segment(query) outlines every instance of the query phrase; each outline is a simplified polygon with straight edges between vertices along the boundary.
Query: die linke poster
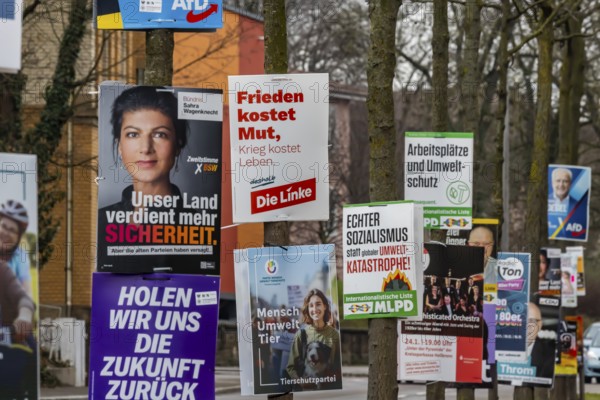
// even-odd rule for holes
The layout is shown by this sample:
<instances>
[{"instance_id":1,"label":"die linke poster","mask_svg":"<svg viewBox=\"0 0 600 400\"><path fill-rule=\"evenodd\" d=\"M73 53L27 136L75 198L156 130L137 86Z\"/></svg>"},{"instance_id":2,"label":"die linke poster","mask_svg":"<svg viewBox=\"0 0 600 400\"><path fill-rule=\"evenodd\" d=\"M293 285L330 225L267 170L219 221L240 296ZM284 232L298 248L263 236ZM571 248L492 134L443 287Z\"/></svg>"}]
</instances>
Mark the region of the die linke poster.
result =
<instances>
[{"instance_id":1,"label":"die linke poster","mask_svg":"<svg viewBox=\"0 0 600 400\"><path fill-rule=\"evenodd\" d=\"M171 274L157 274L135 275L100 273L93 273L90 339L89 398L93 400L124 399L215 399L215 366L220 278L197 275Z\"/></svg>"},{"instance_id":2,"label":"die linke poster","mask_svg":"<svg viewBox=\"0 0 600 400\"><path fill-rule=\"evenodd\" d=\"M422 301L422 246L423 240L422 207L411 202L399 202L395 203L377 203L343 206L343 278L344 284L343 313L344 319L357 319L390 317L395 318L420 317Z\"/></svg>"},{"instance_id":3,"label":"die linke poster","mask_svg":"<svg viewBox=\"0 0 600 400\"><path fill-rule=\"evenodd\" d=\"M1 37L0 48L0 73L17 73L21 68L21 53L22 31L22 14L23 2L20 0L0 0L0 39Z\"/></svg>"},{"instance_id":4,"label":"die linke poster","mask_svg":"<svg viewBox=\"0 0 600 400\"><path fill-rule=\"evenodd\" d=\"M236 250L235 277L239 347L241 395L284 393L289 392L342 389L340 336L335 255L335 245L310 245Z\"/></svg>"},{"instance_id":5,"label":"die linke poster","mask_svg":"<svg viewBox=\"0 0 600 400\"><path fill-rule=\"evenodd\" d=\"M399 380L425 380L466 383L481 383L483 379L484 336L483 301L483 271L484 249L479 247L447 245L437 242L425 243L426 257L425 265L423 317L422 321L399 321L399 341L398 346Z\"/></svg>"},{"instance_id":6,"label":"die linke poster","mask_svg":"<svg viewBox=\"0 0 600 400\"><path fill-rule=\"evenodd\" d=\"M329 170L328 159L329 83L327 74L290 74L284 75L229 76L231 144L232 179L233 219L234 223L294 220L327 220L329 216Z\"/></svg>"},{"instance_id":7,"label":"die linke poster","mask_svg":"<svg viewBox=\"0 0 600 400\"><path fill-rule=\"evenodd\" d=\"M165 29L188 30L204 30L213 31L218 28L222 28L223 20L222 0L145 0L141 1L121 0L94 0L95 21L98 29L121 30Z\"/></svg>"},{"instance_id":8,"label":"die linke poster","mask_svg":"<svg viewBox=\"0 0 600 400\"><path fill-rule=\"evenodd\" d=\"M473 134L456 132L405 132L405 180L404 185L405 199L421 203L424 207L424 225L426 229L469 229L472 223L473 177Z\"/></svg>"},{"instance_id":9,"label":"die linke poster","mask_svg":"<svg viewBox=\"0 0 600 400\"><path fill-rule=\"evenodd\" d=\"M219 275L221 191L222 94L220 90L210 90L166 87L128 86L114 82L104 82L100 87L99 108L98 237L97 270L104 272L133 273L169 272Z\"/></svg>"}]
</instances>

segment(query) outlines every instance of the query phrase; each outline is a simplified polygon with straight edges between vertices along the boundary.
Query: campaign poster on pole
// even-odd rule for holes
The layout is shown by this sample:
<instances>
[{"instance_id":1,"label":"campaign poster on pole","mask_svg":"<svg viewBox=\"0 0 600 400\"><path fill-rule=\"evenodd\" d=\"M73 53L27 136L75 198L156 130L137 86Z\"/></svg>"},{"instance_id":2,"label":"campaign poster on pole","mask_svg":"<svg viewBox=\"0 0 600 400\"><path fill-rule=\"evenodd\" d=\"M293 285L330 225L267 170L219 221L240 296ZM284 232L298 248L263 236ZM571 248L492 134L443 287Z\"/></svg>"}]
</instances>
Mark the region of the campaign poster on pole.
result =
<instances>
[{"instance_id":1,"label":"campaign poster on pole","mask_svg":"<svg viewBox=\"0 0 600 400\"><path fill-rule=\"evenodd\" d=\"M0 317L2 324L0 328L0 399L24 398L37 399L39 395L40 375L38 341L38 274L37 255L38 229L37 176L37 160L35 155L0 153L0 172L1 178L0 189L0 261Z\"/></svg>"},{"instance_id":2,"label":"campaign poster on pole","mask_svg":"<svg viewBox=\"0 0 600 400\"><path fill-rule=\"evenodd\" d=\"M473 151L473 133L445 132L405 132L405 180L404 184L405 198L423 204L424 208L424 225L426 229L470 229L472 222L472 211L473 189L472 183Z\"/></svg>"},{"instance_id":3,"label":"campaign poster on pole","mask_svg":"<svg viewBox=\"0 0 600 400\"><path fill-rule=\"evenodd\" d=\"M0 53L3 55L0 58L0 73L17 73L21 68L22 21L23 0L0 0L0 37L2 40L0 43Z\"/></svg>"},{"instance_id":4,"label":"campaign poster on pole","mask_svg":"<svg viewBox=\"0 0 600 400\"><path fill-rule=\"evenodd\" d=\"M138 2L126 0L94 0L94 18L97 29L118 30L174 29L179 30L213 31L223 26L223 19L222 0L145 0Z\"/></svg>"},{"instance_id":5,"label":"campaign poster on pole","mask_svg":"<svg viewBox=\"0 0 600 400\"><path fill-rule=\"evenodd\" d=\"M564 308L577 308L577 255L569 252L561 253L561 303Z\"/></svg>"},{"instance_id":6,"label":"campaign poster on pole","mask_svg":"<svg viewBox=\"0 0 600 400\"><path fill-rule=\"evenodd\" d=\"M484 249L480 247L445 245L439 242L425 243L426 259L425 263L423 321L399 321L399 343L398 348L399 380L424 380L469 383L482 383L482 365L484 354L483 289L482 291Z\"/></svg>"},{"instance_id":7,"label":"campaign poster on pole","mask_svg":"<svg viewBox=\"0 0 600 400\"><path fill-rule=\"evenodd\" d=\"M92 284L92 308L90 332L89 398L93 400L118 399L161 399L166 398L215 399L215 368L220 282L220 277L182 274L153 274L137 275L104 273L94 272Z\"/></svg>"},{"instance_id":8,"label":"campaign poster on pole","mask_svg":"<svg viewBox=\"0 0 600 400\"><path fill-rule=\"evenodd\" d=\"M569 246L565 249L567 253L574 255L577 261L577 279L576 277L577 285L577 296L585 296L586 294L585 278L584 257L584 246Z\"/></svg>"},{"instance_id":9,"label":"campaign poster on pole","mask_svg":"<svg viewBox=\"0 0 600 400\"><path fill-rule=\"evenodd\" d=\"M591 168L567 165L556 165L550 164L548 168L548 238L558 240L580 241L587 242L589 227L589 202L591 187Z\"/></svg>"},{"instance_id":10,"label":"campaign poster on pole","mask_svg":"<svg viewBox=\"0 0 600 400\"><path fill-rule=\"evenodd\" d=\"M561 292L561 248L541 248L540 251L538 288L539 292L545 295L553 295L560 296Z\"/></svg>"},{"instance_id":11,"label":"campaign poster on pole","mask_svg":"<svg viewBox=\"0 0 600 400\"><path fill-rule=\"evenodd\" d=\"M507 382L514 386L536 386L551 387L554 377L556 357L557 333L559 318L560 298L556 296L547 296L535 295L527 307L528 312L527 316L528 324L526 348L524 359L518 360L514 359L505 361L498 359L497 363L498 381Z\"/></svg>"},{"instance_id":12,"label":"campaign poster on pole","mask_svg":"<svg viewBox=\"0 0 600 400\"><path fill-rule=\"evenodd\" d=\"M531 257L529 253L498 252L498 296L496 314L496 360L507 362L517 361L522 362L526 361L527 321L527 310L529 298L529 280Z\"/></svg>"},{"instance_id":13,"label":"campaign poster on pole","mask_svg":"<svg viewBox=\"0 0 600 400\"><path fill-rule=\"evenodd\" d=\"M223 109L221 91L184 88L128 86L115 82L106 82L100 85L99 110L98 234L97 271L130 273L167 272L218 275L220 270L221 157L222 123Z\"/></svg>"},{"instance_id":14,"label":"campaign poster on pole","mask_svg":"<svg viewBox=\"0 0 600 400\"><path fill-rule=\"evenodd\" d=\"M343 207L343 313L344 319L395 318L420 317L422 306L422 246L423 240L422 207L412 202L392 202L350 205Z\"/></svg>"},{"instance_id":15,"label":"campaign poster on pole","mask_svg":"<svg viewBox=\"0 0 600 400\"><path fill-rule=\"evenodd\" d=\"M235 276L237 315L240 339L240 378L242 395L269 394L304 391L342 389L341 356L335 254L334 245L311 245L307 246L297 246L258 248L235 250Z\"/></svg>"},{"instance_id":16,"label":"campaign poster on pole","mask_svg":"<svg viewBox=\"0 0 600 400\"><path fill-rule=\"evenodd\" d=\"M295 220L329 220L328 146L329 124L329 82L327 74L284 74L278 75L229 76L231 144L233 215L233 223Z\"/></svg>"},{"instance_id":17,"label":"campaign poster on pole","mask_svg":"<svg viewBox=\"0 0 600 400\"><path fill-rule=\"evenodd\" d=\"M499 221L497 219L477 218L473 218L473 229L467 230L449 229L445 231L445 244L477 246L484 248L484 265L483 288L484 299L483 310L483 314L485 325L486 352L484 352L482 379L482 384L456 384L450 386L463 387L488 388L492 387L495 364L496 305L497 297L497 233ZM460 290L460 285L460 281L456 281L455 285L459 285L455 290ZM444 287L443 290L452 290Z\"/></svg>"},{"instance_id":18,"label":"campaign poster on pole","mask_svg":"<svg viewBox=\"0 0 600 400\"><path fill-rule=\"evenodd\" d=\"M566 316L564 320L559 323L558 349L560 362L555 365L555 375L577 375L578 371L578 342L580 342L579 337L581 334L580 327L583 323L581 316L577 320L577 316Z\"/></svg>"}]
</instances>

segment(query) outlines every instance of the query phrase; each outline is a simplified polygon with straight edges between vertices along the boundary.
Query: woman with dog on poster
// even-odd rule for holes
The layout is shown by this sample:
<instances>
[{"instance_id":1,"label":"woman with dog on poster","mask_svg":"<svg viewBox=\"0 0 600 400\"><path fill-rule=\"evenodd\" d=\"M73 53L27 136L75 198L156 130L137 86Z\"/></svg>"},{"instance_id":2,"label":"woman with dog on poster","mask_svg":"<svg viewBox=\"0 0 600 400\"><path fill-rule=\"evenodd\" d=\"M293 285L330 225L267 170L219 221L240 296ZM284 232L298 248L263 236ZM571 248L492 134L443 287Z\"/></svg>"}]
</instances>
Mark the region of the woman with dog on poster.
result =
<instances>
[{"instance_id":1,"label":"woman with dog on poster","mask_svg":"<svg viewBox=\"0 0 600 400\"><path fill-rule=\"evenodd\" d=\"M318 289L311 289L304 299L302 310L302 321L305 325L297 331L293 342L286 371L289 376L290 380L294 382L294 390L320 389L341 389L341 360L339 352L340 344L339 332L335 328L330 304L324 293Z\"/></svg>"}]
</instances>

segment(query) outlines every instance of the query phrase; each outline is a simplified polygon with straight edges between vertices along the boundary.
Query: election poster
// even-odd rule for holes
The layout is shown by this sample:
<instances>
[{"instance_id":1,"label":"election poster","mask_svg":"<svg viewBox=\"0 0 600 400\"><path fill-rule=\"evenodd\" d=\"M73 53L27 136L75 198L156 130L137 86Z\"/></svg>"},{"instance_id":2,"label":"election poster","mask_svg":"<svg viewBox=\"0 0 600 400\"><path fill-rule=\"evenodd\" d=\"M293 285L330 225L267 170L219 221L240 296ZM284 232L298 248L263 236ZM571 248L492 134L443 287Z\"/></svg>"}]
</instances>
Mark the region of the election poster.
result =
<instances>
[{"instance_id":1,"label":"election poster","mask_svg":"<svg viewBox=\"0 0 600 400\"><path fill-rule=\"evenodd\" d=\"M473 133L443 132L405 132L405 180L404 185L405 199L415 201L424 205L424 225L426 229L470 229L472 221L473 180L472 176L473 158Z\"/></svg>"},{"instance_id":2,"label":"election poster","mask_svg":"<svg viewBox=\"0 0 600 400\"><path fill-rule=\"evenodd\" d=\"M520 253L498 252L498 282L497 286L498 294L496 313L496 360L507 362L518 361L523 362L526 358L527 322L529 294L529 280L531 257L530 253Z\"/></svg>"},{"instance_id":3,"label":"election poster","mask_svg":"<svg viewBox=\"0 0 600 400\"><path fill-rule=\"evenodd\" d=\"M38 227L37 178L37 160L35 155L0 153L0 172L1 178L0 189L0 261L0 317L2 324L0 328L0 399L38 399L40 378L38 340L38 276L37 255Z\"/></svg>"},{"instance_id":4,"label":"election poster","mask_svg":"<svg viewBox=\"0 0 600 400\"><path fill-rule=\"evenodd\" d=\"M561 248L541 248L540 250L538 290L543 294L560 296L561 290Z\"/></svg>"},{"instance_id":5,"label":"election poster","mask_svg":"<svg viewBox=\"0 0 600 400\"><path fill-rule=\"evenodd\" d=\"M232 180L233 223L305 220L329 220L328 146L329 124L329 82L327 74L284 74L278 75L229 76L229 95L231 142L231 159L234 176Z\"/></svg>"},{"instance_id":6,"label":"election poster","mask_svg":"<svg viewBox=\"0 0 600 400\"><path fill-rule=\"evenodd\" d=\"M496 309L497 291L497 233L499 221L496 219L474 218L472 229L467 230L449 229L445 231L445 244L476 246L484 248L483 303L483 315L485 326L484 338L486 341L486 351L484 354L482 377L482 384L458 384L452 386L461 387L489 388L492 387L492 379L495 360ZM455 282L460 285L459 281Z\"/></svg>"},{"instance_id":7,"label":"election poster","mask_svg":"<svg viewBox=\"0 0 600 400\"><path fill-rule=\"evenodd\" d=\"M222 0L145 0L141 1L121 0L94 0L94 18L97 29L118 30L135 30L162 29L212 31L223 26L223 19Z\"/></svg>"},{"instance_id":8,"label":"election poster","mask_svg":"<svg viewBox=\"0 0 600 400\"><path fill-rule=\"evenodd\" d=\"M221 192L221 151L223 106L220 90L138 86L127 86L114 82L106 82L100 85L99 110L98 235L97 270L104 272L133 273L168 272L219 275Z\"/></svg>"},{"instance_id":9,"label":"election poster","mask_svg":"<svg viewBox=\"0 0 600 400\"><path fill-rule=\"evenodd\" d=\"M577 375L578 371L578 344L582 343L580 338L578 337L582 335L581 329L583 322L581 316L566 316L564 320L560 321L558 333L558 343L557 343L560 362L555 365L555 375Z\"/></svg>"},{"instance_id":10,"label":"election poster","mask_svg":"<svg viewBox=\"0 0 600 400\"><path fill-rule=\"evenodd\" d=\"M569 252L561 253L561 303L564 308L573 308L577 307L577 255Z\"/></svg>"},{"instance_id":11,"label":"election poster","mask_svg":"<svg viewBox=\"0 0 600 400\"><path fill-rule=\"evenodd\" d=\"M174 274L155 274L137 275L104 273L94 272L92 284L92 308L90 334L89 398L93 400L118 399L163 399L167 398L190 399L215 399L215 368L220 278L196 275Z\"/></svg>"},{"instance_id":12,"label":"election poster","mask_svg":"<svg viewBox=\"0 0 600 400\"><path fill-rule=\"evenodd\" d=\"M422 306L422 246L423 240L422 207L412 202L393 202L350 205L343 206L343 318L347 319L420 317Z\"/></svg>"},{"instance_id":13,"label":"election poster","mask_svg":"<svg viewBox=\"0 0 600 400\"><path fill-rule=\"evenodd\" d=\"M577 268L577 276L576 280L577 284L577 296L585 296L586 294L585 278L584 257L584 246L569 246L565 249L567 253L571 254L576 258Z\"/></svg>"},{"instance_id":14,"label":"election poster","mask_svg":"<svg viewBox=\"0 0 600 400\"><path fill-rule=\"evenodd\" d=\"M437 242L425 243L425 264L423 317L421 321L399 321L399 343L398 348L399 380L424 380L469 383L481 383L483 378L482 373L482 364L486 349L484 345L483 296L483 269L484 249L479 247L447 245Z\"/></svg>"},{"instance_id":15,"label":"election poster","mask_svg":"<svg viewBox=\"0 0 600 400\"><path fill-rule=\"evenodd\" d=\"M589 226L589 203L591 187L591 168L567 165L548 165L548 172L548 222L548 238L558 240L581 241L587 241Z\"/></svg>"},{"instance_id":16,"label":"election poster","mask_svg":"<svg viewBox=\"0 0 600 400\"><path fill-rule=\"evenodd\" d=\"M527 307L528 312L527 317L528 324L525 356L521 360L513 359L505 361L498 359L497 363L498 381L509 383L514 386L534 386L551 387L554 379L557 338L557 333L559 321L560 298L556 296L549 296L535 295Z\"/></svg>"},{"instance_id":17,"label":"election poster","mask_svg":"<svg viewBox=\"0 0 600 400\"><path fill-rule=\"evenodd\" d=\"M3 55L0 58L0 73L17 73L21 68L21 54L22 32L22 18L23 0L0 0L0 37L2 40L0 43L0 53Z\"/></svg>"},{"instance_id":18,"label":"election poster","mask_svg":"<svg viewBox=\"0 0 600 400\"><path fill-rule=\"evenodd\" d=\"M342 389L341 354L335 256L334 245L299 246L256 248L235 251L235 276L237 315L239 330L239 350L241 394L246 395Z\"/></svg>"}]
</instances>

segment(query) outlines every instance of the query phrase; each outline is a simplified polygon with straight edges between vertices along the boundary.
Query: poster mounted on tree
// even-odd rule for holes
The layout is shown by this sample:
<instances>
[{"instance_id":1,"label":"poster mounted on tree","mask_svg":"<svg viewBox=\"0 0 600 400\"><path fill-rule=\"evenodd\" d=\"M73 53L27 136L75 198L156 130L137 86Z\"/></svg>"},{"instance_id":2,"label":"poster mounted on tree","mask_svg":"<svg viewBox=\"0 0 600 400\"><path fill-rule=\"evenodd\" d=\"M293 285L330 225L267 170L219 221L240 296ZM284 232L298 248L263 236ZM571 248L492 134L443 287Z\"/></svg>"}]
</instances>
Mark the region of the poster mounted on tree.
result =
<instances>
[{"instance_id":1,"label":"poster mounted on tree","mask_svg":"<svg viewBox=\"0 0 600 400\"><path fill-rule=\"evenodd\" d=\"M538 272L539 274L538 289L541 294L560 296L561 290L561 252L560 248L548 248L540 248L540 256Z\"/></svg>"},{"instance_id":2,"label":"poster mounted on tree","mask_svg":"<svg viewBox=\"0 0 600 400\"><path fill-rule=\"evenodd\" d=\"M558 240L587 241L589 226L589 203L591 188L591 168L567 165L552 165L548 165L548 238Z\"/></svg>"},{"instance_id":3,"label":"poster mounted on tree","mask_svg":"<svg viewBox=\"0 0 600 400\"><path fill-rule=\"evenodd\" d=\"M38 273L37 259L38 225L37 160L35 155L0 153L0 318L1 322L0 331L0 399L39 399L40 370L37 338L38 334Z\"/></svg>"},{"instance_id":4,"label":"poster mounted on tree","mask_svg":"<svg viewBox=\"0 0 600 400\"><path fill-rule=\"evenodd\" d=\"M472 223L473 177L473 133L443 132L405 132L405 178L404 187L405 199L416 201L424 206L424 225L426 229L469 229Z\"/></svg>"},{"instance_id":5,"label":"poster mounted on tree","mask_svg":"<svg viewBox=\"0 0 600 400\"><path fill-rule=\"evenodd\" d=\"M561 274L561 301L562 307L569 308L577 308L577 255L570 252L561 253L561 264L560 268Z\"/></svg>"},{"instance_id":6,"label":"poster mounted on tree","mask_svg":"<svg viewBox=\"0 0 600 400\"><path fill-rule=\"evenodd\" d=\"M567 253L571 254L576 257L577 267L577 280L576 278L577 286L577 296L585 296L586 292L585 279L584 256L584 246L570 246L565 249Z\"/></svg>"},{"instance_id":7,"label":"poster mounted on tree","mask_svg":"<svg viewBox=\"0 0 600 400\"><path fill-rule=\"evenodd\" d=\"M467 383L482 383L482 364L486 349L484 345L483 294L483 269L484 249L479 247L447 245L437 242L425 244L425 263L423 321L399 321L398 380L424 380Z\"/></svg>"},{"instance_id":8,"label":"poster mounted on tree","mask_svg":"<svg viewBox=\"0 0 600 400\"><path fill-rule=\"evenodd\" d=\"M560 362L555 365L555 375L577 375L578 369L578 357L579 347L582 343L582 336L583 320L581 316L565 316L565 320L560 322L558 333L558 341L557 343Z\"/></svg>"},{"instance_id":9,"label":"poster mounted on tree","mask_svg":"<svg viewBox=\"0 0 600 400\"><path fill-rule=\"evenodd\" d=\"M235 279L239 333L239 355L241 391L242 395L283 393L287 392L342 389L341 356L335 254L334 245L298 246L257 248L235 251Z\"/></svg>"},{"instance_id":10,"label":"poster mounted on tree","mask_svg":"<svg viewBox=\"0 0 600 400\"><path fill-rule=\"evenodd\" d=\"M412 202L390 202L353 205L346 205L343 209L343 277L344 284L343 313L344 319L387 318L400 318L415 317L420 318L422 301L422 246L423 240L422 207Z\"/></svg>"},{"instance_id":11,"label":"poster mounted on tree","mask_svg":"<svg viewBox=\"0 0 600 400\"><path fill-rule=\"evenodd\" d=\"M221 182L222 96L220 90L138 86L128 86L115 82L105 82L100 86L99 109L98 236L97 271L126 273L169 272L219 275Z\"/></svg>"},{"instance_id":12,"label":"poster mounted on tree","mask_svg":"<svg viewBox=\"0 0 600 400\"><path fill-rule=\"evenodd\" d=\"M97 29L120 30L172 29L177 30L187 30L212 31L223 26L223 19L222 0L143 0L139 1L121 0L94 0L94 19Z\"/></svg>"},{"instance_id":13,"label":"poster mounted on tree","mask_svg":"<svg viewBox=\"0 0 600 400\"><path fill-rule=\"evenodd\" d=\"M173 274L154 274L136 275L101 273L95 272L93 276L90 343L89 398L93 400L120 399L162 399L166 398L215 399L215 368L220 278L197 275Z\"/></svg>"},{"instance_id":14,"label":"poster mounted on tree","mask_svg":"<svg viewBox=\"0 0 600 400\"><path fill-rule=\"evenodd\" d=\"M328 146L329 124L329 82L327 74L284 74L278 75L229 76L231 144L233 215L233 223L296 220L329 220Z\"/></svg>"},{"instance_id":15,"label":"poster mounted on tree","mask_svg":"<svg viewBox=\"0 0 600 400\"><path fill-rule=\"evenodd\" d=\"M1 37L0 48L0 73L17 73L21 68L21 54L22 32L22 18L23 0L0 0L0 39Z\"/></svg>"}]
</instances>

